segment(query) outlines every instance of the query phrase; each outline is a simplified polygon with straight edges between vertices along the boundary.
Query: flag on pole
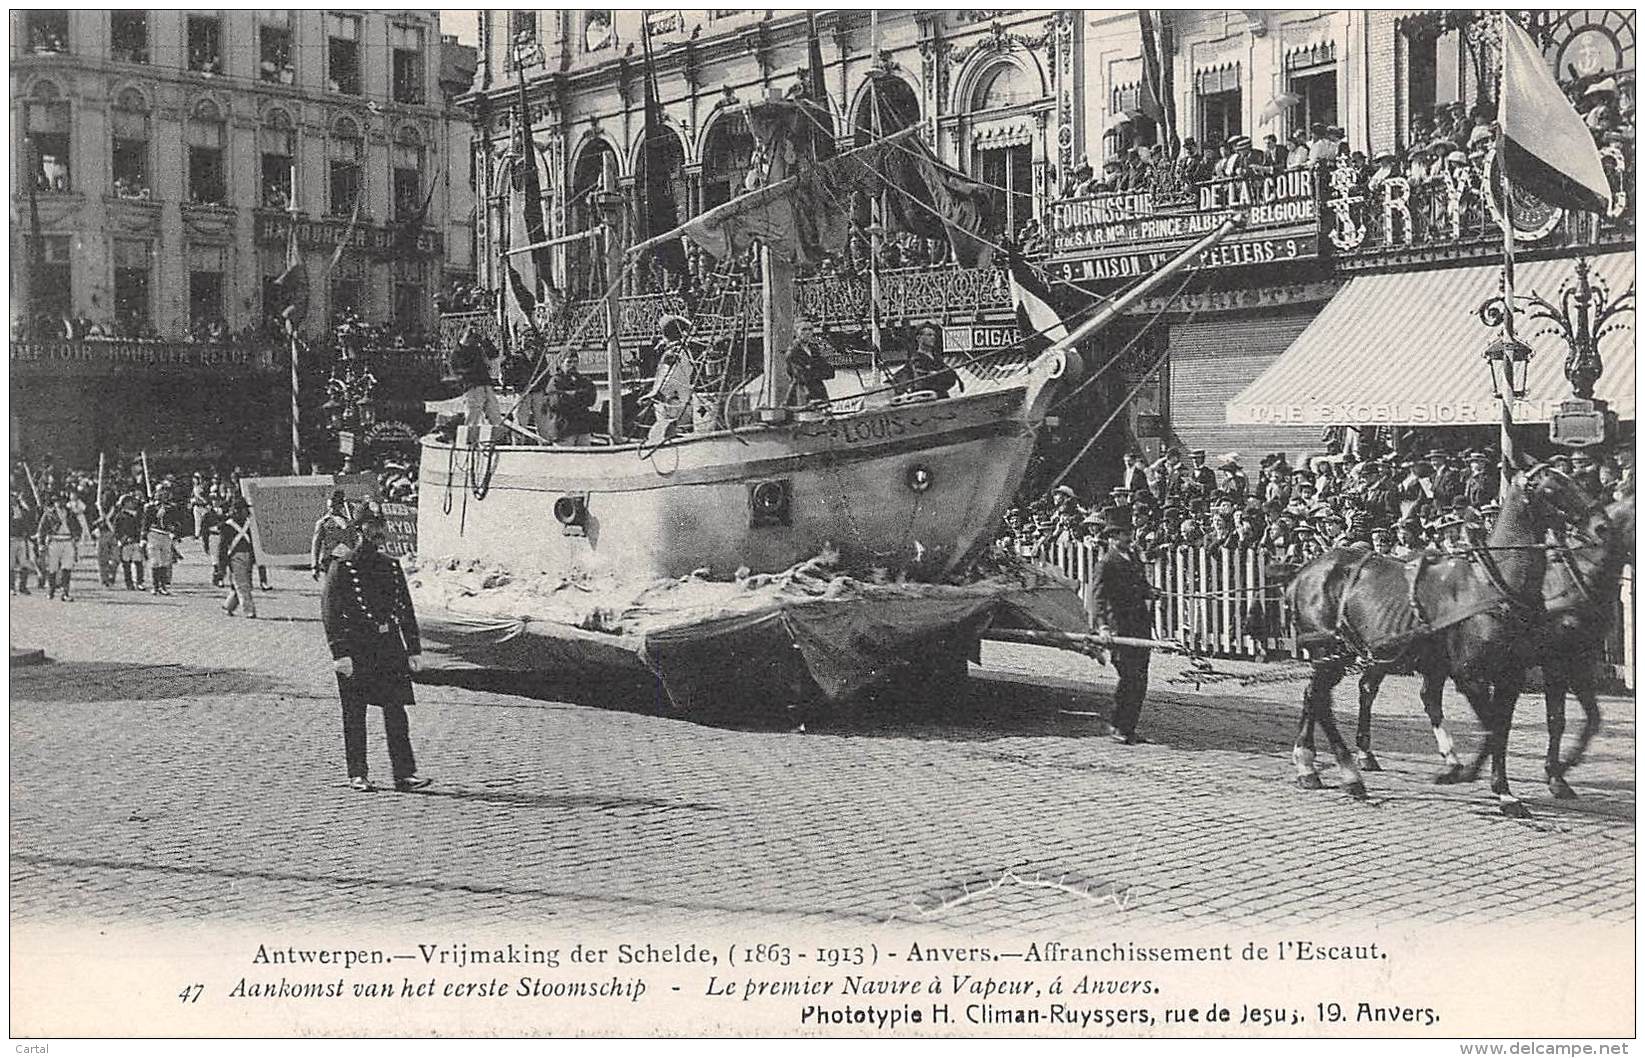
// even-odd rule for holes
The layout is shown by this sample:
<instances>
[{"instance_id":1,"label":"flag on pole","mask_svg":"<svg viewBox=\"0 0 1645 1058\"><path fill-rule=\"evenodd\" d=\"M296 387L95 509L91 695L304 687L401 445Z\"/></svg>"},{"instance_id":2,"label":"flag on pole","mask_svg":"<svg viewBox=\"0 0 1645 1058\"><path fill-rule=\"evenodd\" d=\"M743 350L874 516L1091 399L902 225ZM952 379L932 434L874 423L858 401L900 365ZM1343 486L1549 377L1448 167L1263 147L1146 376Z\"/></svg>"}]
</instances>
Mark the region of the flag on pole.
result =
<instances>
[{"instance_id":1,"label":"flag on pole","mask_svg":"<svg viewBox=\"0 0 1645 1058\"><path fill-rule=\"evenodd\" d=\"M398 255L410 254L415 252L419 233L426 223L434 194L440 182L440 178L429 181L429 186L421 205L414 213L397 219L394 225L391 240L391 252Z\"/></svg>"},{"instance_id":2,"label":"flag on pole","mask_svg":"<svg viewBox=\"0 0 1645 1058\"><path fill-rule=\"evenodd\" d=\"M956 262L965 267L987 267L991 260L999 217L991 187L972 180L940 162L920 137L909 139L891 153L882 172L889 191L886 200L892 226L922 237L945 240L951 245Z\"/></svg>"},{"instance_id":3,"label":"flag on pole","mask_svg":"<svg viewBox=\"0 0 1645 1058\"><path fill-rule=\"evenodd\" d=\"M679 225L679 214L672 184L674 165L683 159L671 147L677 140L666 126L649 34L643 35L645 105L644 114L644 143L640 161L642 169L640 183L642 199L639 205L639 232L642 240L671 231ZM665 241L651 250L657 265L680 276L686 273L684 245L678 238Z\"/></svg>"},{"instance_id":4,"label":"flag on pole","mask_svg":"<svg viewBox=\"0 0 1645 1058\"><path fill-rule=\"evenodd\" d=\"M807 112L812 120L813 157L821 159L833 156L836 152L834 137L834 125L827 88L819 34L814 15L807 11L808 41L808 77L806 87Z\"/></svg>"},{"instance_id":5,"label":"flag on pole","mask_svg":"<svg viewBox=\"0 0 1645 1058\"><path fill-rule=\"evenodd\" d=\"M32 137L25 137L25 170L28 183L28 197L30 216L30 226L25 254L26 259L19 299L31 324L38 311L36 301L38 293L34 288L44 257L44 241L37 193L38 173L40 164L38 148Z\"/></svg>"},{"instance_id":6,"label":"flag on pole","mask_svg":"<svg viewBox=\"0 0 1645 1058\"><path fill-rule=\"evenodd\" d=\"M1526 32L1504 14L1503 19L1503 66L1500 105L1503 174L1512 187L1523 189L1552 206L1603 213L1609 206L1611 195L1609 182L1590 130L1560 88L1537 46Z\"/></svg>"},{"instance_id":7,"label":"flag on pole","mask_svg":"<svg viewBox=\"0 0 1645 1058\"><path fill-rule=\"evenodd\" d=\"M1012 252L1007 256L1007 268L1019 333L1023 339L1023 347L1034 355L1057 343L1067 339L1069 331L1061 316L1051 304L1049 287L1018 253Z\"/></svg>"},{"instance_id":8,"label":"flag on pole","mask_svg":"<svg viewBox=\"0 0 1645 1058\"><path fill-rule=\"evenodd\" d=\"M507 247L512 250L530 246L535 248L526 253L511 253L505 256L505 308L516 329L536 331L535 312L538 305L556 289L552 281L552 248L541 246L548 238L542 196L546 182L545 162L534 143L525 86L522 80L514 118L516 134L508 162L510 175L508 205Z\"/></svg>"},{"instance_id":9,"label":"flag on pole","mask_svg":"<svg viewBox=\"0 0 1645 1058\"><path fill-rule=\"evenodd\" d=\"M306 317L309 305L308 280L298 245L296 217L288 217L288 232L285 269L274 281L275 295L278 300L275 315L285 322L290 331L295 331Z\"/></svg>"},{"instance_id":10,"label":"flag on pole","mask_svg":"<svg viewBox=\"0 0 1645 1058\"><path fill-rule=\"evenodd\" d=\"M1175 134L1174 80L1166 34L1170 28L1154 12L1138 9L1138 15L1142 48L1143 84L1141 107L1147 116L1161 123L1161 143L1168 149Z\"/></svg>"}]
</instances>

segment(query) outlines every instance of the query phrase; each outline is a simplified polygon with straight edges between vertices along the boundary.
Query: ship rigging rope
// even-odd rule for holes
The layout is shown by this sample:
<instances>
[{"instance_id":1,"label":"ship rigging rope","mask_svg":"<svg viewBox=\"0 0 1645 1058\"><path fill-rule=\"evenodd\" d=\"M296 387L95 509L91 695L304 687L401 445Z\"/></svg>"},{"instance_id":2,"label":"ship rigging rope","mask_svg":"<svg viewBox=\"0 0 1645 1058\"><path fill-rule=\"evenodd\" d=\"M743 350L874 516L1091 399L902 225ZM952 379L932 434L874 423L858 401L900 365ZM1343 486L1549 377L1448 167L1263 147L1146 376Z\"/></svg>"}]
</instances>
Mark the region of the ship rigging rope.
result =
<instances>
[{"instance_id":1,"label":"ship rigging rope","mask_svg":"<svg viewBox=\"0 0 1645 1058\"><path fill-rule=\"evenodd\" d=\"M1121 412L1125 410L1135 396L1164 365L1169 357L1168 345L1153 365L1115 406L1113 411L1096 429L1086 443L1046 488L1046 495L1055 490L1073 469L1086 455ZM1115 360L1149 329L1145 328L1115 356ZM1189 314L1187 322L1191 322L1199 314L1197 309Z\"/></svg>"},{"instance_id":2,"label":"ship rigging rope","mask_svg":"<svg viewBox=\"0 0 1645 1058\"><path fill-rule=\"evenodd\" d=\"M887 180L881 180L882 185L913 203L948 227L963 231L970 237L997 251L1008 255L1013 252L1012 247L991 241L974 232L960 228L940 212L905 189ZM1009 195L1011 189L965 174L943 162L932 153L917 152L900 141L893 141L885 145L919 161L932 163L943 172ZM1052 275L1037 263L1023 259L1024 266L1034 271L1042 280L1052 285L1071 286L1099 302L1108 302L1114 299L1093 292ZM829 131L817 118L802 107L800 112L821 131ZM838 198L828 191L838 205Z\"/></svg>"},{"instance_id":3,"label":"ship rigging rope","mask_svg":"<svg viewBox=\"0 0 1645 1058\"><path fill-rule=\"evenodd\" d=\"M582 320L569 334L554 359L559 360L582 338L590 323L601 315L600 304L608 299L619 287L628 273L629 263L625 258L623 266L602 294L584 315ZM529 393L546 378L551 371L546 340L538 362L530 379L520 392ZM508 428L524 402L517 402L504 417L502 425ZM614 331L619 327L619 319L610 320L610 325ZM620 393L611 395L611 399L620 400ZM533 321L533 332L540 334L536 329Z\"/></svg>"}]
</instances>

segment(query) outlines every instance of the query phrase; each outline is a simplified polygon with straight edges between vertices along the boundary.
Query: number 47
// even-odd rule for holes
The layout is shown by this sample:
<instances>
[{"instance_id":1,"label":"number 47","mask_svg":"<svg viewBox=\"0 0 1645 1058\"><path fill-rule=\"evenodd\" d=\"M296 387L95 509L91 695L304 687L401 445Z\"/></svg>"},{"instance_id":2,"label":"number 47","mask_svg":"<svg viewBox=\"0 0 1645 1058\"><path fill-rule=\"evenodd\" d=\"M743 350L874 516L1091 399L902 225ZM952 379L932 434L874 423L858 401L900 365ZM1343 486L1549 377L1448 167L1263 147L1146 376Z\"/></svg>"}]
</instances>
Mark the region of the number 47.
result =
<instances>
[{"instance_id":1,"label":"number 47","mask_svg":"<svg viewBox=\"0 0 1645 1058\"><path fill-rule=\"evenodd\" d=\"M193 1003L197 1002L203 992L203 984L192 984L185 987L179 994L180 1000L185 1004Z\"/></svg>"}]
</instances>

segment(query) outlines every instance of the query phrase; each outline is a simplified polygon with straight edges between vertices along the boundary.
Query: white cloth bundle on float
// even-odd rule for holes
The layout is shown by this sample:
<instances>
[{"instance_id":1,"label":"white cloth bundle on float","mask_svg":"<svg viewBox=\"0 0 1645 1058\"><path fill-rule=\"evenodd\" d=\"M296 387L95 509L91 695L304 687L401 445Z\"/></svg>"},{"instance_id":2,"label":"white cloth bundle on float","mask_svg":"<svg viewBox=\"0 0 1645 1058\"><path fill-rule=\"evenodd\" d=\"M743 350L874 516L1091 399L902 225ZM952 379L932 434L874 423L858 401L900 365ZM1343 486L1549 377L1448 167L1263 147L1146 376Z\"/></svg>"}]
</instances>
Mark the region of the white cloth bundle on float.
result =
<instances>
[{"instance_id":1,"label":"white cloth bundle on float","mask_svg":"<svg viewBox=\"0 0 1645 1058\"><path fill-rule=\"evenodd\" d=\"M945 638L969 641L991 624L1082 633L1089 628L1075 584L1054 570L1013 559L961 584L876 583L837 573L815 560L781 573L724 582L695 577L637 585L545 576L518 578L499 570L454 570L427 563L413 575L411 585L430 667L505 671L650 672L659 679L677 709L715 704L730 688L765 693L778 708L814 689L830 700L843 700L893 677Z\"/></svg>"},{"instance_id":2,"label":"white cloth bundle on float","mask_svg":"<svg viewBox=\"0 0 1645 1058\"><path fill-rule=\"evenodd\" d=\"M462 416L466 414L466 395L460 394L452 398L437 400L424 400L424 412L444 417ZM506 417L520 400L520 395L499 393L497 397L500 413Z\"/></svg>"}]
</instances>

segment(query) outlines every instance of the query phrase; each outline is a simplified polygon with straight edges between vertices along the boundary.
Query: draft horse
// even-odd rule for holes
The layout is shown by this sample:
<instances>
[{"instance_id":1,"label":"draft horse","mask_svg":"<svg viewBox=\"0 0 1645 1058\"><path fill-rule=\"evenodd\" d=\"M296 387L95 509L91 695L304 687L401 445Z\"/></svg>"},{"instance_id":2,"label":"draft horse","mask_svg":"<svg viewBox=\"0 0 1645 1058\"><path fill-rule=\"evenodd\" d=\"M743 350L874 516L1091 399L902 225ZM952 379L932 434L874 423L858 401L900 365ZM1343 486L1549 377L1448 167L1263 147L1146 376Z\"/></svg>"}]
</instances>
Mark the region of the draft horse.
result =
<instances>
[{"instance_id":1,"label":"draft horse","mask_svg":"<svg viewBox=\"0 0 1645 1058\"><path fill-rule=\"evenodd\" d=\"M1534 663L1542 668L1548 732L1545 775L1550 794L1561 800L1577 797L1564 776L1580 763L1601 722L1597 694L1601 650L1615 613L1615 602L1623 568L1633 562L1635 504L1632 494L1608 504L1593 503L1582 521L1548 544L1549 561L1542 587L1542 611L1533 640ZM1432 664L1423 669L1421 697L1440 752L1449 767L1442 777L1453 781L1464 774L1443 724L1442 691L1447 672ZM1395 667L1373 663L1360 676L1356 759L1363 771L1381 770L1371 745L1371 709L1384 678ZM1583 723L1573 747L1562 757L1568 693L1574 693L1583 710Z\"/></svg>"},{"instance_id":2,"label":"draft horse","mask_svg":"<svg viewBox=\"0 0 1645 1058\"><path fill-rule=\"evenodd\" d=\"M1389 664L1409 655L1428 686L1441 687L1448 675L1470 703L1487 735L1471 765L1440 777L1444 782L1476 779L1487 756L1492 760L1492 787L1504 815L1523 818L1529 813L1511 792L1506 769L1506 742L1537 628L1547 559L1541 542L1551 529L1580 519L1592 504L1572 480L1542 465L1518 475L1503 494L1501 512L1485 544L1469 556L1427 556L1410 563L1370 551L1336 547L1303 566L1285 588L1300 644L1312 654L1312 674L1305 694L1293 756L1299 785L1312 790L1323 786L1315 766L1314 729L1322 727L1344 777L1343 790L1356 799L1367 798L1362 772L1336 725L1331 695L1355 657L1373 664Z\"/></svg>"}]
</instances>

